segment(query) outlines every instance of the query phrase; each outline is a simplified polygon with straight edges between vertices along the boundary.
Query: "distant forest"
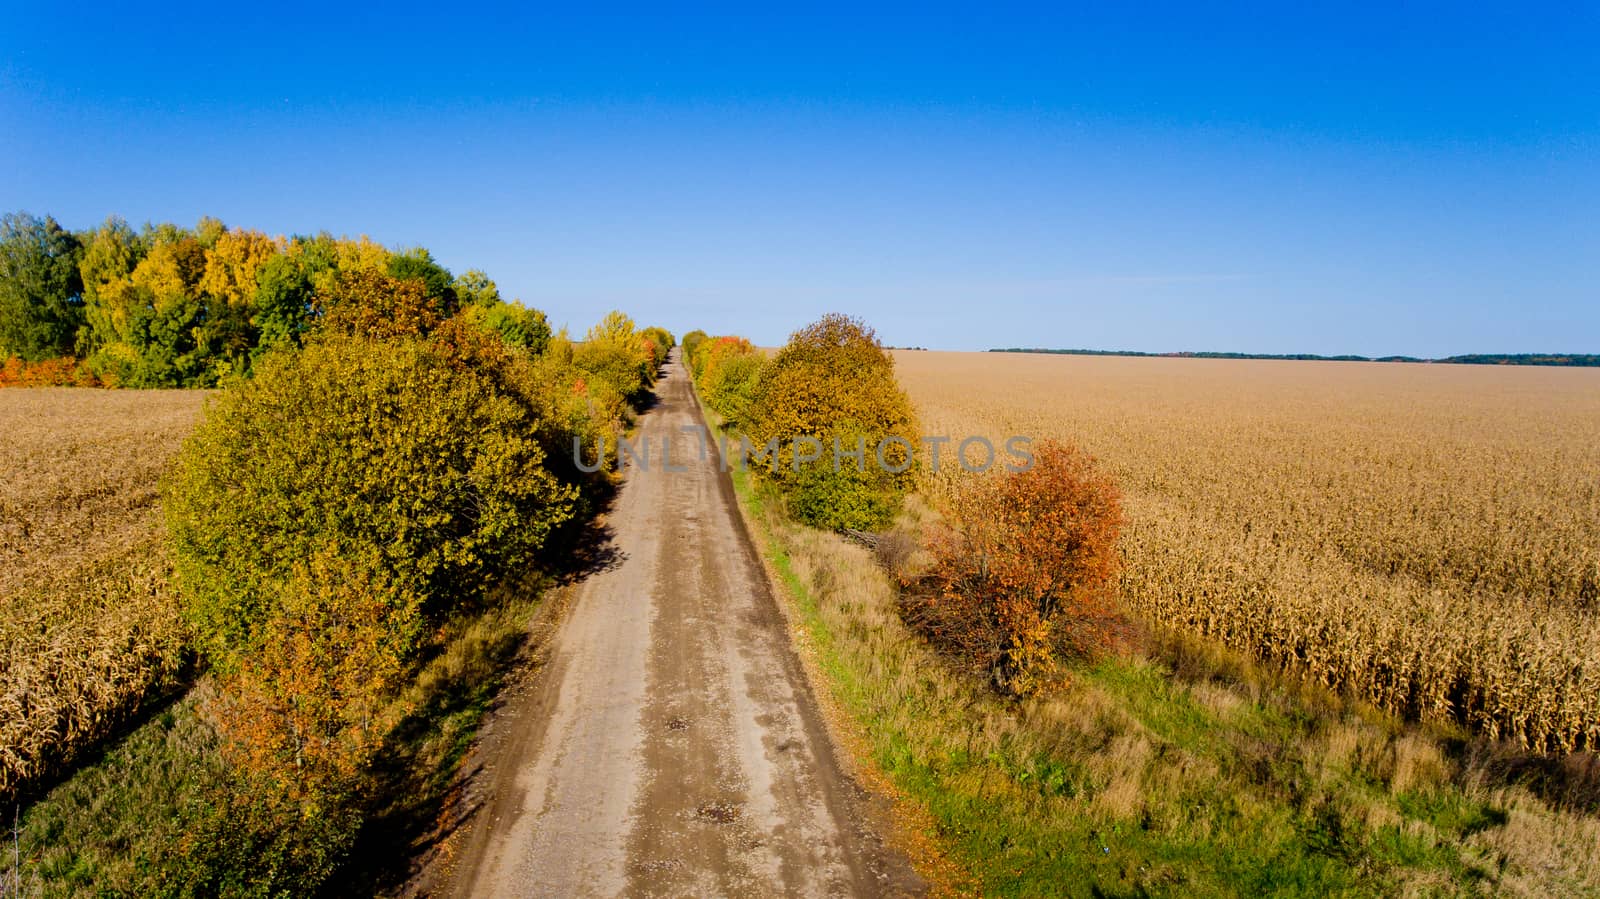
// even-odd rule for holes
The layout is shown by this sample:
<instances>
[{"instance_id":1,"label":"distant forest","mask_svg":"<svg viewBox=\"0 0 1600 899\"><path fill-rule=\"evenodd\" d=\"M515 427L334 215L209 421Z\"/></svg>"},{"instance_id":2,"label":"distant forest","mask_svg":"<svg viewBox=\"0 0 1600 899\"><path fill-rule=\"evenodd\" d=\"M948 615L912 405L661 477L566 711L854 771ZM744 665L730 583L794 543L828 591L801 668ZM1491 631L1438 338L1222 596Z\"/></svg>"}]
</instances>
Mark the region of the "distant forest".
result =
<instances>
[{"instance_id":1,"label":"distant forest","mask_svg":"<svg viewBox=\"0 0 1600 899\"><path fill-rule=\"evenodd\" d=\"M1444 363L1466 364L1586 367L1600 367L1600 354L1470 354L1431 359L1407 356L1368 357L1357 355L1275 354L1262 354L1227 352L1182 352L1156 353L1078 349L1013 348L996 348L988 352L1056 354L1071 355L1182 358L1240 359L1377 362Z\"/></svg>"}]
</instances>

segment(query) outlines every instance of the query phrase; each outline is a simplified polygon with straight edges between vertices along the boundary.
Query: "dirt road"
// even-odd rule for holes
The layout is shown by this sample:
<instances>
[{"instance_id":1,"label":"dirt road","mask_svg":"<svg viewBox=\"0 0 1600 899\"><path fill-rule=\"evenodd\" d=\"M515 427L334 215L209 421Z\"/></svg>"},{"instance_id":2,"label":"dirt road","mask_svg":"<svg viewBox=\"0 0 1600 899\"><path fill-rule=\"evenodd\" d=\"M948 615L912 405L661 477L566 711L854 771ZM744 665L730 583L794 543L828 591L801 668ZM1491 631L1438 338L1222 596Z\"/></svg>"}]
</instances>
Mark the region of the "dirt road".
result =
<instances>
[{"instance_id":1,"label":"dirt road","mask_svg":"<svg viewBox=\"0 0 1600 899\"><path fill-rule=\"evenodd\" d=\"M658 403L642 419L637 440L650 454L632 466L608 520L616 553L612 564L581 582L553 643L549 662L495 724L505 730L489 749L487 795L467 831L446 893L461 896L617 896L905 895L920 892L920 883L902 856L886 848L867 819L868 797L841 769L738 511L729 481L717 462L716 447L683 430L704 425L676 354L657 389ZM661 452L670 438L670 470Z\"/></svg>"}]
</instances>

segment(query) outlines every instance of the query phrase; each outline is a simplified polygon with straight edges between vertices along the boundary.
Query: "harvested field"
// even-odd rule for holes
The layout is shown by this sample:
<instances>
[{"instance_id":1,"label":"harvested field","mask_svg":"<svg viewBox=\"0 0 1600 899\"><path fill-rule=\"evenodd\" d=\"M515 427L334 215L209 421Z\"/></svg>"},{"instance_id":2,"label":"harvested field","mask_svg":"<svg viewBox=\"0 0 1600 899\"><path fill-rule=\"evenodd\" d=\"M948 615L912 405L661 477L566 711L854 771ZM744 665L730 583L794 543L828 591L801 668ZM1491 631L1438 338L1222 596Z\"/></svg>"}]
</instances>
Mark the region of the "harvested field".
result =
<instances>
[{"instance_id":1,"label":"harvested field","mask_svg":"<svg viewBox=\"0 0 1600 899\"><path fill-rule=\"evenodd\" d=\"M163 549L158 480L197 418L205 395L196 391L101 391L54 388L0 390L0 579L0 796L47 771L88 741L102 735L180 668L185 643Z\"/></svg>"},{"instance_id":2,"label":"harvested field","mask_svg":"<svg viewBox=\"0 0 1600 899\"><path fill-rule=\"evenodd\" d=\"M1582 369L898 352L897 368L929 434L1052 437L1075 440L1107 463L1126 489L1132 524L1125 536L1124 603L1155 623L1206 635L1407 716L1461 722L1484 734L1549 752L1600 747L1600 498L1600 372Z\"/></svg>"}]
</instances>

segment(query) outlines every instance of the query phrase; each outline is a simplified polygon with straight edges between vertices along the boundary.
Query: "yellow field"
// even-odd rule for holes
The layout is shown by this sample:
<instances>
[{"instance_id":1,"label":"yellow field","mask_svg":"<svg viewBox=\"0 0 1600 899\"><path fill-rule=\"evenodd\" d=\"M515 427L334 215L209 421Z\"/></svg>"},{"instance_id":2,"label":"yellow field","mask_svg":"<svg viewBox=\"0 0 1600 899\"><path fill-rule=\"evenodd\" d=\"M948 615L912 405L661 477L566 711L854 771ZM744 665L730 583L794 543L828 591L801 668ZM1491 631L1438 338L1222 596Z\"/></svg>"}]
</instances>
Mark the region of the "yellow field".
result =
<instances>
[{"instance_id":1,"label":"yellow field","mask_svg":"<svg viewBox=\"0 0 1600 899\"><path fill-rule=\"evenodd\" d=\"M1124 602L1152 621L1206 634L1270 661L1295 666L1333 688L1350 689L1402 715L1462 721L1482 732L1551 751L1600 747L1600 370L1549 368L896 352L899 377L918 407L925 434L1072 438L1109 464L1127 491L1131 525L1125 535Z\"/></svg>"},{"instance_id":2,"label":"yellow field","mask_svg":"<svg viewBox=\"0 0 1600 899\"><path fill-rule=\"evenodd\" d=\"M108 391L65 389L0 389L0 559L0 795L38 774L85 741L95 738L179 666L183 641L162 544L158 498L159 478L196 419L205 395L197 391Z\"/></svg>"}]
</instances>

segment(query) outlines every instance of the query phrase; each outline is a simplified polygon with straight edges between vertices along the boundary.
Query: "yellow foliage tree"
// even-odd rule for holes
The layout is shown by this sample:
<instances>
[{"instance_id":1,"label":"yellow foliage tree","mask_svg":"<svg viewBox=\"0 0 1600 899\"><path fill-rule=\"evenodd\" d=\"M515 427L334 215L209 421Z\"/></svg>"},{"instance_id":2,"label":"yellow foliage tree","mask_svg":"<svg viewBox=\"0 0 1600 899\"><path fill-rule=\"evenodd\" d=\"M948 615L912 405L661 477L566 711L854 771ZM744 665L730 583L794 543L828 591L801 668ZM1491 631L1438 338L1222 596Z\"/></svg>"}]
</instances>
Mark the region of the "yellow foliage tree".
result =
<instances>
[{"instance_id":1,"label":"yellow foliage tree","mask_svg":"<svg viewBox=\"0 0 1600 899\"><path fill-rule=\"evenodd\" d=\"M588 331L582 344L574 348L573 359L575 365L614 386L629 398L636 398L653 384L657 366L655 352L649 342L638 330L633 320L621 311L612 311Z\"/></svg>"},{"instance_id":2,"label":"yellow foliage tree","mask_svg":"<svg viewBox=\"0 0 1600 899\"><path fill-rule=\"evenodd\" d=\"M428 295L424 283L416 280L400 280L370 269L354 269L341 272L333 289L318 298L321 327L327 333L383 339L424 336L430 333L454 312L444 298Z\"/></svg>"},{"instance_id":3,"label":"yellow foliage tree","mask_svg":"<svg viewBox=\"0 0 1600 899\"><path fill-rule=\"evenodd\" d=\"M286 242L280 238L275 240L258 231L248 230L228 230L219 235L211 248L205 254L205 270L199 284L201 290L216 300L233 307L241 307L250 305L256 291L258 269L271 257L284 251Z\"/></svg>"},{"instance_id":4,"label":"yellow foliage tree","mask_svg":"<svg viewBox=\"0 0 1600 899\"><path fill-rule=\"evenodd\" d=\"M821 440L831 450L829 439L843 428L856 431L868 441L870 453L881 439L896 437L904 440L884 450L890 468L908 463L908 452L916 444L915 417L908 399L895 380L893 359L882 347L872 330L859 320L832 313L793 334L763 372L750 410L750 436L761 442L778 439L781 453L776 478L782 482L793 479L793 440L804 437ZM912 477L909 468L891 478L896 485L908 488Z\"/></svg>"},{"instance_id":5,"label":"yellow foliage tree","mask_svg":"<svg viewBox=\"0 0 1600 899\"><path fill-rule=\"evenodd\" d=\"M365 270L375 272L386 272L392 254L391 250L363 235L356 239L342 238L336 241L336 267L341 271Z\"/></svg>"},{"instance_id":6,"label":"yellow foliage tree","mask_svg":"<svg viewBox=\"0 0 1600 899\"><path fill-rule=\"evenodd\" d=\"M787 344L759 372L747 417L746 431L762 446L776 444L774 464L756 469L784 489L793 515L818 527L868 529L888 523L904 491L911 486L914 448L917 440L914 414L908 398L895 381L893 360L864 322L832 313L793 334Z\"/></svg>"},{"instance_id":7,"label":"yellow foliage tree","mask_svg":"<svg viewBox=\"0 0 1600 899\"><path fill-rule=\"evenodd\" d=\"M158 310L192 299L196 296L206 267L206 253L200 242L191 236L172 241L161 241L152 246L148 254L133 271L131 281L134 288L146 291Z\"/></svg>"}]
</instances>

